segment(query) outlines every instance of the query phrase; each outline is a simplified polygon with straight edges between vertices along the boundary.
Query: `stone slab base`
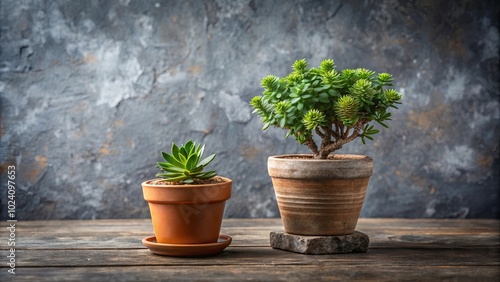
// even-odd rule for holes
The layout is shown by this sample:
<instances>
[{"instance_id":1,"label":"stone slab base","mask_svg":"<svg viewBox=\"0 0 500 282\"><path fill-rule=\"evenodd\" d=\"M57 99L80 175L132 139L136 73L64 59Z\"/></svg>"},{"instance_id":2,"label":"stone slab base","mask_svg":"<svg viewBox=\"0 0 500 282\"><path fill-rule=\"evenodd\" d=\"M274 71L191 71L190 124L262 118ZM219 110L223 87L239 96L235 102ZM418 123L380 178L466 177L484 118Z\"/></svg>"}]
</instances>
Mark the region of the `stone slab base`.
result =
<instances>
[{"instance_id":1,"label":"stone slab base","mask_svg":"<svg viewBox=\"0 0 500 282\"><path fill-rule=\"evenodd\" d=\"M272 248L288 251L305 254L317 255L318 254L339 254L352 253L367 252L369 244L369 236L363 233L356 231L350 235L328 236L310 236L290 234L283 231L270 232L270 243Z\"/></svg>"}]
</instances>

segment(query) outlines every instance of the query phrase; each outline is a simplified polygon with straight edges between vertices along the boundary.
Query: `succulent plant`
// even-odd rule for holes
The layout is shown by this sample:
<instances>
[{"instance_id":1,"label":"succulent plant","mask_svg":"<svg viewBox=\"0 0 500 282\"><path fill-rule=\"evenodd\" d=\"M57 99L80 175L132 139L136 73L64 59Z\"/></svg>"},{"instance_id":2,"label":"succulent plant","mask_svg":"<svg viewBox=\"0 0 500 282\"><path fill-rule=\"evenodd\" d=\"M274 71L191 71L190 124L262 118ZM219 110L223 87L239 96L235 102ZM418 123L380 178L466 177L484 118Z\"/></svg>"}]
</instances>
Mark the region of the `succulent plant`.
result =
<instances>
[{"instance_id":1,"label":"succulent plant","mask_svg":"<svg viewBox=\"0 0 500 282\"><path fill-rule=\"evenodd\" d=\"M208 158L201 159L204 151L204 145L198 145L191 140L180 146L180 147L173 143L172 142L171 153L162 152L162 155L166 162L158 162L157 167L162 171L155 176L163 178L167 181L174 182L180 182L188 184L193 183L195 179L200 179L202 180L211 178L217 175L215 171L203 172L204 168L216 157L215 153L207 157Z\"/></svg>"},{"instance_id":2,"label":"succulent plant","mask_svg":"<svg viewBox=\"0 0 500 282\"><path fill-rule=\"evenodd\" d=\"M380 132L368 123L374 121L387 128L386 120L390 120L391 113L387 110L391 107L397 109L396 104L400 104L401 96L396 90L386 88L393 85L393 76L387 73L377 74L373 71L364 68L337 70L334 61L329 59L323 60L318 68L308 68L306 59L294 61L292 67L293 71L283 78L272 75L268 75L261 80L261 84L264 89L262 94L253 98L250 103L254 110L261 118L264 130L272 125L288 130L286 137L293 135L298 142L307 146L312 150L315 158L325 159L331 153L358 137L365 143L365 139L373 140L373 135ZM313 138L313 131L322 139L319 147Z\"/></svg>"}]
</instances>

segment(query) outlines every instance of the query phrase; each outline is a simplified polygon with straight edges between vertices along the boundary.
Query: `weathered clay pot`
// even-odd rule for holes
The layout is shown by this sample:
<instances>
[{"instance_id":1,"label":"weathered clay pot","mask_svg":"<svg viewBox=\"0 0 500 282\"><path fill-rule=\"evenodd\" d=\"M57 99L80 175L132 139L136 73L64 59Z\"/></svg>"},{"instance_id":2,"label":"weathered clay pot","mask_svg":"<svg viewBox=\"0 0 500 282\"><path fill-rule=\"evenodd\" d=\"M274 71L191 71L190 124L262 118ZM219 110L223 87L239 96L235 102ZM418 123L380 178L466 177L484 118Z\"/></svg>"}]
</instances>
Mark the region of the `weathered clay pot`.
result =
<instances>
[{"instance_id":1,"label":"weathered clay pot","mask_svg":"<svg viewBox=\"0 0 500 282\"><path fill-rule=\"evenodd\" d=\"M370 157L361 155L335 155L335 159L321 160L312 158L312 155L284 155L268 157L268 171L271 176L281 216L287 233L303 235L341 235L352 234L355 229L365 196L368 184L373 168L373 161Z\"/></svg>"},{"instance_id":2,"label":"weathered clay pot","mask_svg":"<svg viewBox=\"0 0 500 282\"><path fill-rule=\"evenodd\" d=\"M156 185L150 184L151 180L142 183L144 199L148 202L157 243L176 244L197 244L214 243L218 241L225 205L225 201L231 197L231 193L232 181L227 178L223 178L225 182L216 184L176 185Z\"/></svg>"}]
</instances>

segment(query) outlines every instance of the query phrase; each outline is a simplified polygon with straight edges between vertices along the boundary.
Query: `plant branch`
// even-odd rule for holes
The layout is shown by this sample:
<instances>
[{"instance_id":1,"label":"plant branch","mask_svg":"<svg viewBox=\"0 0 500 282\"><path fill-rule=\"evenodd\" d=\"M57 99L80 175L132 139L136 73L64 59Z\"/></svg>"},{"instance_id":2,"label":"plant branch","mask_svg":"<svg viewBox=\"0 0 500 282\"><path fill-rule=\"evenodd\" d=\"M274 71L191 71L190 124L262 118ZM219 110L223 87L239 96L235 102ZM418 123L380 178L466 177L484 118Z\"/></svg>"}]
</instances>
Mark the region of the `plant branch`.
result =
<instances>
[{"instance_id":1,"label":"plant branch","mask_svg":"<svg viewBox=\"0 0 500 282\"><path fill-rule=\"evenodd\" d=\"M342 139L346 139L349 134L351 128L350 127L346 127L345 131L343 131L341 137L342 135Z\"/></svg>"},{"instance_id":2,"label":"plant branch","mask_svg":"<svg viewBox=\"0 0 500 282\"><path fill-rule=\"evenodd\" d=\"M345 127L343 123L341 122L336 122L336 126L337 124L338 126L339 131L338 132L339 138L336 139L340 139L345 138L345 134L344 129Z\"/></svg>"},{"instance_id":3,"label":"plant branch","mask_svg":"<svg viewBox=\"0 0 500 282\"><path fill-rule=\"evenodd\" d=\"M332 134L332 130L330 126L323 126L321 127L325 133L323 137L322 135L321 149L322 149L327 146L330 142Z\"/></svg>"},{"instance_id":4,"label":"plant branch","mask_svg":"<svg viewBox=\"0 0 500 282\"><path fill-rule=\"evenodd\" d=\"M316 126L315 131L322 139L326 136L325 135L324 133L320 131L319 127L317 127Z\"/></svg>"},{"instance_id":5,"label":"plant branch","mask_svg":"<svg viewBox=\"0 0 500 282\"><path fill-rule=\"evenodd\" d=\"M325 151L324 148L328 146L330 144L332 132L331 128L328 126L321 126L322 130L323 128L324 133L322 137L321 146L318 154L315 155L315 158L324 159L328 156L329 152Z\"/></svg>"},{"instance_id":6,"label":"plant branch","mask_svg":"<svg viewBox=\"0 0 500 282\"><path fill-rule=\"evenodd\" d=\"M335 125L335 130L333 130L331 131L331 135L336 139L340 139L341 137L340 133L339 132L339 128L338 124L334 123L336 124L332 124Z\"/></svg>"},{"instance_id":7,"label":"plant branch","mask_svg":"<svg viewBox=\"0 0 500 282\"><path fill-rule=\"evenodd\" d=\"M342 148L343 145L352 141L357 137L358 137L364 123L366 123L366 120L361 120L352 128L353 130L352 134L349 137L348 134L351 128L347 128L347 129L343 134L343 136L347 136L340 139L338 139L324 148L322 148L323 153L322 151L321 155L325 155L327 156L332 152L341 148Z\"/></svg>"},{"instance_id":8,"label":"plant branch","mask_svg":"<svg viewBox=\"0 0 500 282\"><path fill-rule=\"evenodd\" d=\"M334 123L335 128L334 133L336 134L332 134L337 140L340 135L339 132L339 128L338 124Z\"/></svg>"},{"instance_id":9,"label":"plant branch","mask_svg":"<svg viewBox=\"0 0 500 282\"><path fill-rule=\"evenodd\" d=\"M307 146L313 153L315 158L319 155L319 151L317 146L314 140L310 139L308 140L306 140L303 144Z\"/></svg>"}]
</instances>

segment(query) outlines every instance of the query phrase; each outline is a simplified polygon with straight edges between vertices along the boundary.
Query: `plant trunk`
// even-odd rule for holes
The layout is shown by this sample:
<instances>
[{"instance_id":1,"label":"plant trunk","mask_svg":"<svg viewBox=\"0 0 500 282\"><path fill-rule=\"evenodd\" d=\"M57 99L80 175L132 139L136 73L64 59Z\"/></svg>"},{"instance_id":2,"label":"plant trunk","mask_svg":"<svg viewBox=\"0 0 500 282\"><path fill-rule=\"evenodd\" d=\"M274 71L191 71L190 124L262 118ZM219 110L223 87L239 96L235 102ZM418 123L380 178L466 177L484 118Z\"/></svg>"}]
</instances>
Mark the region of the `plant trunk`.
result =
<instances>
[{"instance_id":1,"label":"plant trunk","mask_svg":"<svg viewBox=\"0 0 500 282\"><path fill-rule=\"evenodd\" d=\"M319 151L318 154L314 155L314 158L317 159L327 159L327 158L330 153L330 152L327 151L322 149L322 150Z\"/></svg>"},{"instance_id":2,"label":"plant trunk","mask_svg":"<svg viewBox=\"0 0 500 282\"><path fill-rule=\"evenodd\" d=\"M315 159L327 159L328 155L333 152L342 148L343 145L352 141L359 136L359 132L362 124L364 124L362 121L359 126L355 127L351 135L349 136L350 129L347 129L344 133L346 137L337 138L333 143L331 140L332 134L326 134L323 136L320 149L313 150Z\"/></svg>"}]
</instances>

